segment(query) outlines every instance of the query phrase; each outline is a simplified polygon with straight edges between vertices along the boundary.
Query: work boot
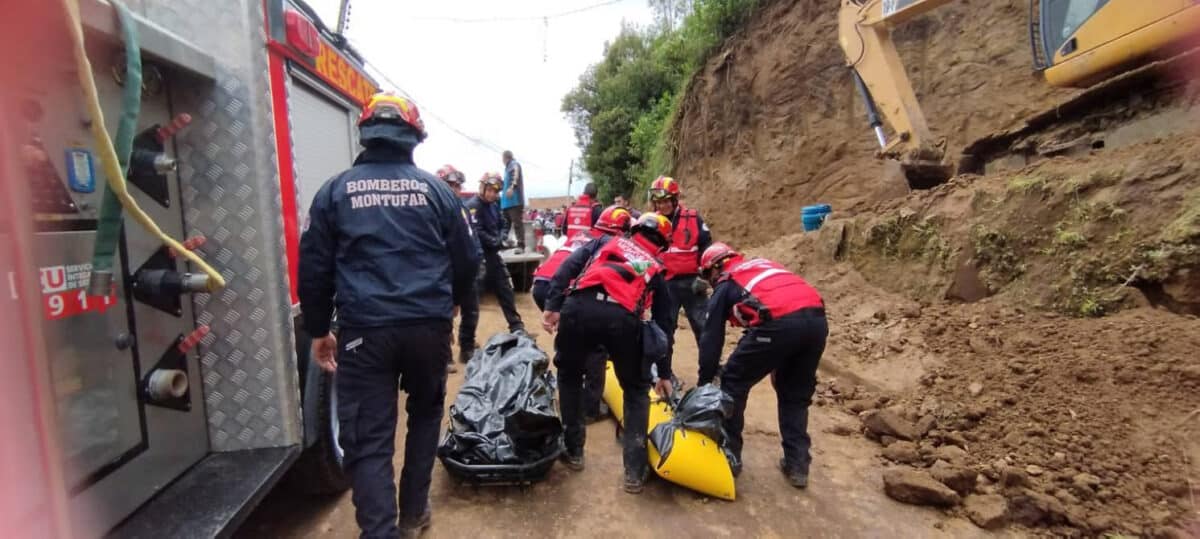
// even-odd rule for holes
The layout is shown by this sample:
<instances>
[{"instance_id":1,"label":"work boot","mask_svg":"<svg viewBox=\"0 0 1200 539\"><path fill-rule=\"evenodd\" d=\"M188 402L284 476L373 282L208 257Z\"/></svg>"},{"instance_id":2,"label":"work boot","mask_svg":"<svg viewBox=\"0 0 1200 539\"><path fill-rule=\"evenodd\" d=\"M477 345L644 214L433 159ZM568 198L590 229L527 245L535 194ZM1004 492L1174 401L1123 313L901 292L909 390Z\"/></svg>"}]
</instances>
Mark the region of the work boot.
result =
<instances>
[{"instance_id":1,"label":"work boot","mask_svg":"<svg viewBox=\"0 0 1200 539\"><path fill-rule=\"evenodd\" d=\"M623 483L623 489L626 493L635 494L640 494L643 490L648 474L648 470L644 470L640 472L633 472L626 470Z\"/></svg>"},{"instance_id":2,"label":"work boot","mask_svg":"<svg viewBox=\"0 0 1200 539\"><path fill-rule=\"evenodd\" d=\"M408 521L402 516L400 520L399 525L400 538L404 539L417 538L431 525L431 511L428 509L418 518L412 521Z\"/></svg>"},{"instance_id":3,"label":"work boot","mask_svg":"<svg viewBox=\"0 0 1200 539\"><path fill-rule=\"evenodd\" d=\"M743 467L741 458L737 456L727 452L726 456L729 463L732 474L735 478L739 477Z\"/></svg>"},{"instance_id":4,"label":"work boot","mask_svg":"<svg viewBox=\"0 0 1200 539\"><path fill-rule=\"evenodd\" d=\"M784 459L780 459L779 464L781 471L790 484L795 488L800 489L804 489L807 487L808 477L808 473L795 468L788 465Z\"/></svg>"},{"instance_id":5,"label":"work boot","mask_svg":"<svg viewBox=\"0 0 1200 539\"><path fill-rule=\"evenodd\" d=\"M521 336L531 339L536 339L538 336L538 334L527 331L524 326L520 326L515 328L510 329L510 333L514 335Z\"/></svg>"},{"instance_id":6,"label":"work boot","mask_svg":"<svg viewBox=\"0 0 1200 539\"><path fill-rule=\"evenodd\" d=\"M567 468L577 472L585 469L585 461L583 451L573 452L567 449L560 458L560 459Z\"/></svg>"},{"instance_id":7,"label":"work boot","mask_svg":"<svg viewBox=\"0 0 1200 539\"><path fill-rule=\"evenodd\" d=\"M473 356L477 348L473 346L460 345L459 362L464 364L468 363Z\"/></svg>"}]
</instances>

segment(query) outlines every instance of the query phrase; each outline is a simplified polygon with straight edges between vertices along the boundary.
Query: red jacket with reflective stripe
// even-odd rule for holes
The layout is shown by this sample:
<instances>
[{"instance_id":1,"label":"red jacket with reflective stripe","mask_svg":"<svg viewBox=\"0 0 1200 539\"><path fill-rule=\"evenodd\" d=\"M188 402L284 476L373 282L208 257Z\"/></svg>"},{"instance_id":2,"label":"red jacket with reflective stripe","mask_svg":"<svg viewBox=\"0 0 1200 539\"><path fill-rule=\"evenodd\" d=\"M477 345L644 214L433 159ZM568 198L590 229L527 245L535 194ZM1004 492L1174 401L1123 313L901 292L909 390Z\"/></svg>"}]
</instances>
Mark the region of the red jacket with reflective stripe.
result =
<instances>
[{"instance_id":1,"label":"red jacket with reflective stripe","mask_svg":"<svg viewBox=\"0 0 1200 539\"><path fill-rule=\"evenodd\" d=\"M651 304L651 298L643 297L652 278L663 269L660 263L648 249L640 244L636 238L615 237L598 250L572 288L579 290L599 286L617 303L630 312L640 317L642 309Z\"/></svg>"},{"instance_id":2,"label":"red jacket with reflective stripe","mask_svg":"<svg viewBox=\"0 0 1200 539\"><path fill-rule=\"evenodd\" d=\"M669 279L681 275L693 275L699 273L699 250L700 230L698 218L698 214L694 209L680 207L678 220L673 229L670 248L661 257L666 270L665 278Z\"/></svg>"},{"instance_id":3,"label":"red jacket with reflective stripe","mask_svg":"<svg viewBox=\"0 0 1200 539\"><path fill-rule=\"evenodd\" d=\"M742 299L735 304L729 313L728 320L734 326L753 327L772 319L777 319L799 310L807 308L819 308L824 306L823 300L815 289L800 277L784 268L781 264L765 259L751 259L740 261L734 261L720 280L732 280L745 291Z\"/></svg>"},{"instance_id":4,"label":"red jacket with reflective stripe","mask_svg":"<svg viewBox=\"0 0 1200 539\"><path fill-rule=\"evenodd\" d=\"M588 231L593 225L592 219L594 208L597 204L587 195L581 195L575 204L569 207L566 212L567 237L572 237L579 233Z\"/></svg>"},{"instance_id":5,"label":"red jacket with reflective stripe","mask_svg":"<svg viewBox=\"0 0 1200 539\"><path fill-rule=\"evenodd\" d=\"M536 268L533 274L535 280L546 280L551 279L562 263L569 255L583 245L599 236L603 233L596 229L590 229L589 231L576 234L570 237L567 242L552 253L549 258Z\"/></svg>"}]
</instances>

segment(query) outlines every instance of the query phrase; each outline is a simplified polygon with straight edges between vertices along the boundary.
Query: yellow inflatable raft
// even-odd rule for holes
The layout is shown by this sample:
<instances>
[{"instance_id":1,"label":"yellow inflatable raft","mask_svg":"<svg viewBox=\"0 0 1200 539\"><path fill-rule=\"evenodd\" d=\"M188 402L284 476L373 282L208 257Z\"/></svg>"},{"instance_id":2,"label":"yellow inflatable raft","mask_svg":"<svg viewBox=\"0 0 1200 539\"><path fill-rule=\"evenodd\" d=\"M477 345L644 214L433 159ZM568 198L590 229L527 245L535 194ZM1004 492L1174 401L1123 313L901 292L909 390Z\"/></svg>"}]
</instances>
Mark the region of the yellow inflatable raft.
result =
<instances>
[{"instance_id":1,"label":"yellow inflatable raft","mask_svg":"<svg viewBox=\"0 0 1200 539\"><path fill-rule=\"evenodd\" d=\"M731 469L723 451L716 442L704 434L688 430L680 429L675 432L674 445L667 460L662 461L653 443L647 443L650 467L663 479L707 495L731 501L735 499L735 483ZM606 380L603 397L617 420L623 423L623 394L616 377L612 362L606 364ZM648 432L660 423L670 420L673 414L668 404L661 400L651 389L651 402L648 426Z\"/></svg>"}]
</instances>

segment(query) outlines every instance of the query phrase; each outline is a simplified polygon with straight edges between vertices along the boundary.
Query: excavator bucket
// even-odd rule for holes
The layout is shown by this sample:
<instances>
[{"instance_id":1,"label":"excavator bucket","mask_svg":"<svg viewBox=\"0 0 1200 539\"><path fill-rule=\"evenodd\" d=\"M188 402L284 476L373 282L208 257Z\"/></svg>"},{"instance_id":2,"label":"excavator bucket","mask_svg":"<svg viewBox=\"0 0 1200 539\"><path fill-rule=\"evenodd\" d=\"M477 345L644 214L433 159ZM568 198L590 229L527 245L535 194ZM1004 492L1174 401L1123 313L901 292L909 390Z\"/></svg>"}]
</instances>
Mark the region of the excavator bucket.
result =
<instances>
[{"instance_id":1,"label":"excavator bucket","mask_svg":"<svg viewBox=\"0 0 1200 539\"><path fill-rule=\"evenodd\" d=\"M901 167L910 188L916 190L929 189L946 182L952 176L953 166L942 162L931 160L905 160L901 162Z\"/></svg>"}]
</instances>

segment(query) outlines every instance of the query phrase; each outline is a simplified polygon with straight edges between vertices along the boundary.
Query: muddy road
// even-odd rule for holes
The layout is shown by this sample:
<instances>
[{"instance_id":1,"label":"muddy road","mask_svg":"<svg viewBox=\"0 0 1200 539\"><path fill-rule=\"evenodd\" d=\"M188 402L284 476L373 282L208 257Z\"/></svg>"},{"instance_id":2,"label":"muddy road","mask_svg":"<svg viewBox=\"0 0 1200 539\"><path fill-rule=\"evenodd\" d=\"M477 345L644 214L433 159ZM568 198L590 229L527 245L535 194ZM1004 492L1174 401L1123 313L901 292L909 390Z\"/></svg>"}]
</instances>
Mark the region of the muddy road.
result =
<instances>
[{"instance_id":1,"label":"muddy road","mask_svg":"<svg viewBox=\"0 0 1200 539\"><path fill-rule=\"evenodd\" d=\"M435 467L431 495L434 522L425 537L590 537L594 536L657 537L676 535L691 537L969 537L985 535L968 521L892 501L882 493L877 447L859 436L841 436L827 432L838 425L857 431L858 421L838 407L813 407L810 431L814 440L814 461L808 490L790 488L775 467L780 456L775 397L766 381L754 389L747 409L745 467L738 481L738 499L734 503L711 499L652 477L642 495L627 495L620 489L621 461L613 420L589 426L586 470L576 474L557 464L546 481L526 488L462 486L451 480L439 462ZM349 493L337 497L313 498L277 487L245 522L236 537L352 538L358 534ZM690 384L695 381L696 349L686 328L680 327L682 338L676 357L676 372ZM495 301L485 297L478 340L504 329L504 320ZM537 327L541 316L526 293L518 296L519 306L529 328ZM465 370L449 376L448 407L462 382ZM552 349L552 337L539 330L538 343L546 350ZM404 457L398 454L394 462L398 471ZM402 416L399 437L404 435Z\"/></svg>"}]
</instances>

